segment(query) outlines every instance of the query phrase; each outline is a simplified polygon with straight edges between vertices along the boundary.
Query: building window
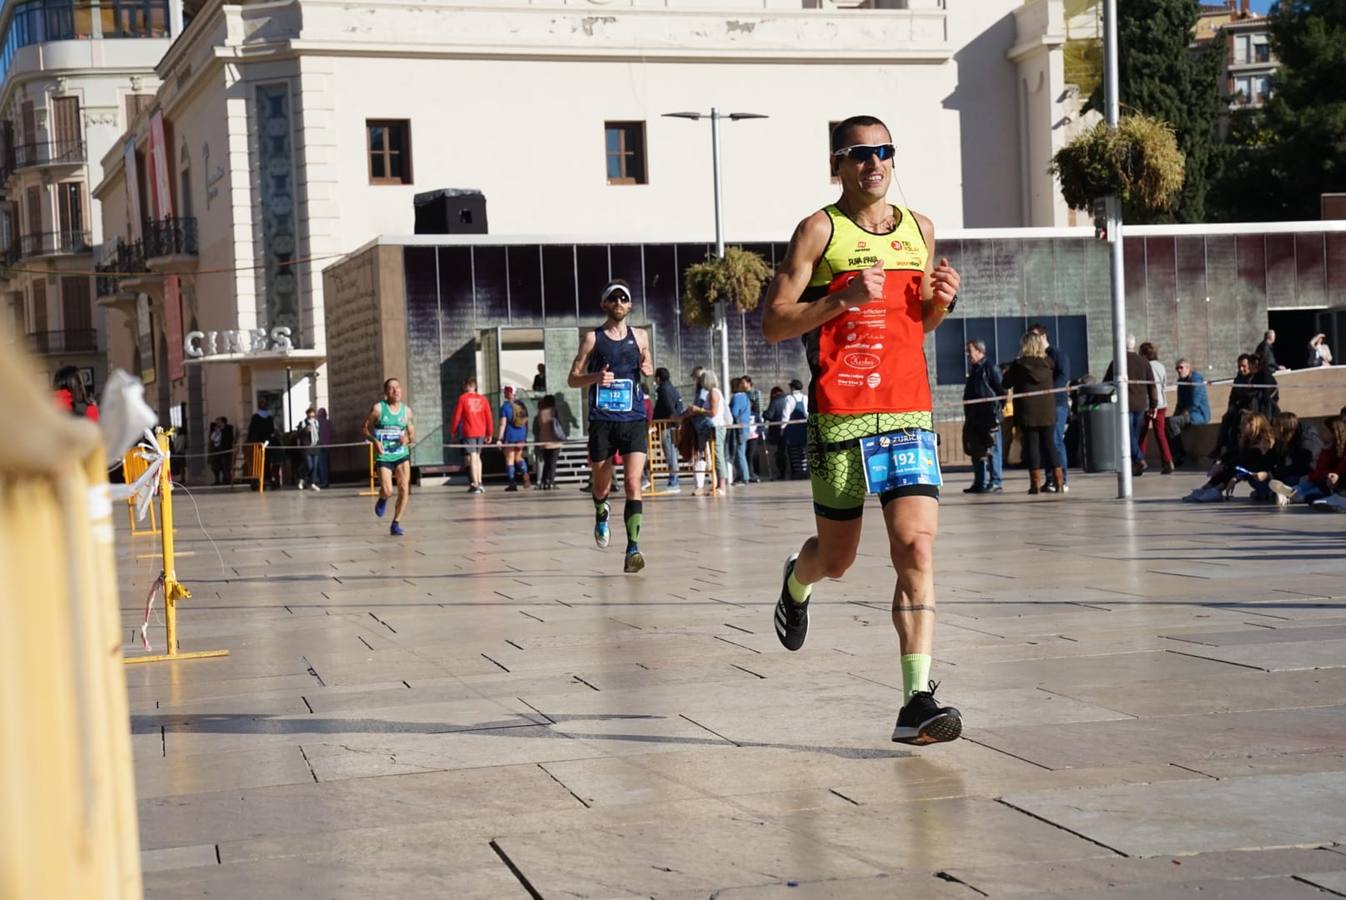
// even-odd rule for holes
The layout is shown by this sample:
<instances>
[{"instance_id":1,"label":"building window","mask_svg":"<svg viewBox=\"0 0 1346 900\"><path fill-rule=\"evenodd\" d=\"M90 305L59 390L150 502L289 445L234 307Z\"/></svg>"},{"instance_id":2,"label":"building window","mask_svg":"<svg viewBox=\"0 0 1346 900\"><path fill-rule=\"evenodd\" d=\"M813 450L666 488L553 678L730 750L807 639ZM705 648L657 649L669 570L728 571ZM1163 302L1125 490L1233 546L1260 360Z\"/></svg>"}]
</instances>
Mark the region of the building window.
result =
<instances>
[{"instance_id":1,"label":"building window","mask_svg":"<svg viewBox=\"0 0 1346 900\"><path fill-rule=\"evenodd\" d=\"M104 37L133 38L152 38L168 36L168 3L164 0L104 0L100 4L100 12Z\"/></svg>"},{"instance_id":2,"label":"building window","mask_svg":"<svg viewBox=\"0 0 1346 900\"><path fill-rule=\"evenodd\" d=\"M1234 78L1234 93L1238 103L1243 104L1248 104L1252 98L1252 93L1251 79L1246 76Z\"/></svg>"},{"instance_id":3,"label":"building window","mask_svg":"<svg viewBox=\"0 0 1346 900\"><path fill-rule=\"evenodd\" d=\"M1020 338L1032 323L1041 323L1047 328L1052 345L1068 358L1067 378L1077 378L1090 370L1087 317L1083 315L1035 316L1033 317L1010 316L954 318L946 320L935 333L936 385L959 385L965 382L967 370L965 347L967 342L976 339L985 343L987 356L993 363L1004 366L1017 358Z\"/></svg>"},{"instance_id":4,"label":"building window","mask_svg":"<svg viewBox=\"0 0 1346 900\"><path fill-rule=\"evenodd\" d=\"M370 184L394 184L407 185L412 184L409 120L368 120L366 124L369 161Z\"/></svg>"},{"instance_id":5,"label":"building window","mask_svg":"<svg viewBox=\"0 0 1346 900\"><path fill-rule=\"evenodd\" d=\"M647 173L644 122L605 122L605 141L607 178L608 184L648 184Z\"/></svg>"}]
</instances>

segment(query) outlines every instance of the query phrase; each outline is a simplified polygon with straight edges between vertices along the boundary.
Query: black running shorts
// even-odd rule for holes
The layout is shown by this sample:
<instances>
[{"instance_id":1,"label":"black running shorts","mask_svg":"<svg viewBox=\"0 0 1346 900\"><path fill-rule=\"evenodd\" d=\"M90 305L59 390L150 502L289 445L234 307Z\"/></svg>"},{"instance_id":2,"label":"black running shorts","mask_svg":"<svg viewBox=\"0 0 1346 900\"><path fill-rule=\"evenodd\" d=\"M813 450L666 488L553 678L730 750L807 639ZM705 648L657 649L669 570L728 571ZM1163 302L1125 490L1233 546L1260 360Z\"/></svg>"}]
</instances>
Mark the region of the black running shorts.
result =
<instances>
[{"instance_id":1,"label":"black running shorts","mask_svg":"<svg viewBox=\"0 0 1346 900\"><path fill-rule=\"evenodd\" d=\"M624 422L604 421L591 421L589 425L589 457L591 462L601 462L609 459L615 454L646 453L648 449L648 424L645 420Z\"/></svg>"}]
</instances>

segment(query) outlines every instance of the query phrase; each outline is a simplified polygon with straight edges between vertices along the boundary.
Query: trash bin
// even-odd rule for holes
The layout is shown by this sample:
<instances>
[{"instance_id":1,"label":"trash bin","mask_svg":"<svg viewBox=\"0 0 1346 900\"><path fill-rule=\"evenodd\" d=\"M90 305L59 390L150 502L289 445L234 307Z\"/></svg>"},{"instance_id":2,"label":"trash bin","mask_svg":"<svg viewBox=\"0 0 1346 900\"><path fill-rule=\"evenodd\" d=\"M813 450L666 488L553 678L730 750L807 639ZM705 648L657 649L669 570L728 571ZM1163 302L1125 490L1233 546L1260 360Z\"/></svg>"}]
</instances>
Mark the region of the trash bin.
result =
<instances>
[{"instance_id":1,"label":"trash bin","mask_svg":"<svg viewBox=\"0 0 1346 900\"><path fill-rule=\"evenodd\" d=\"M1111 384L1090 384L1077 387L1083 442L1083 467L1086 472L1116 472L1118 467L1117 451L1118 429L1115 396L1115 386Z\"/></svg>"}]
</instances>

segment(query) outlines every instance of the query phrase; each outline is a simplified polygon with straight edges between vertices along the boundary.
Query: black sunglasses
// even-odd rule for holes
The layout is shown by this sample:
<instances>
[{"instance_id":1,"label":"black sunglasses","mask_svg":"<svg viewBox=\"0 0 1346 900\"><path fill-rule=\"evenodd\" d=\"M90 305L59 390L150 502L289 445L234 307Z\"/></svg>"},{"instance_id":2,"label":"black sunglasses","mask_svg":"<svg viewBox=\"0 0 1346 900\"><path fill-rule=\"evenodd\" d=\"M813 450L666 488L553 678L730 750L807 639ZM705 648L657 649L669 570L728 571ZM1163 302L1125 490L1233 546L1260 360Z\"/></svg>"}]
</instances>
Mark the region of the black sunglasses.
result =
<instances>
[{"instance_id":1,"label":"black sunglasses","mask_svg":"<svg viewBox=\"0 0 1346 900\"><path fill-rule=\"evenodd\" d=\"M838 149L832 153L833 158L844 156L856 162L865 162L874 156L881 161L887 161L895 156L895 144L889 143L876 145L858 144Z\"/></svg>"},{"instance_id":2,"label":"black sunglasses","mask_svg":"<svg viewBox=\"0 0 1346 900\"><path fill-rule=\"evenodd\" d=\"M626 305L631 305L633 301L630 296L623 292L617 291L609 295L605 300L608 302L620 303Z\"/></svg>"}]
</instances>

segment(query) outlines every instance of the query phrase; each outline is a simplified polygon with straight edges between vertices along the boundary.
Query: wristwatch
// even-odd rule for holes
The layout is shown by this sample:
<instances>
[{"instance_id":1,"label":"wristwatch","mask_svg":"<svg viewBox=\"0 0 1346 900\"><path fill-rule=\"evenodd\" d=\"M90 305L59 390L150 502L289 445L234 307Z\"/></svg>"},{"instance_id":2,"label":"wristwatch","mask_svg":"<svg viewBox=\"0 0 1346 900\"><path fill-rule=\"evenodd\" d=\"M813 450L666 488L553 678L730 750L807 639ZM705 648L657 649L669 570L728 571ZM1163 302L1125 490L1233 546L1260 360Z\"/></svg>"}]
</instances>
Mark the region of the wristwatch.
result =
<instances>
[{"instance_id":1,"label":"wristwatch","mask_svg":"<svg viewBox=\"0 0 1346 900\"><path fill-rule=\"evenodd\" d=\"M947 306L943 308L943 312L947 315L953 311L958 301L958 295L956 294L954 298L949 302Z\"/></svg>"}]
</instances>

